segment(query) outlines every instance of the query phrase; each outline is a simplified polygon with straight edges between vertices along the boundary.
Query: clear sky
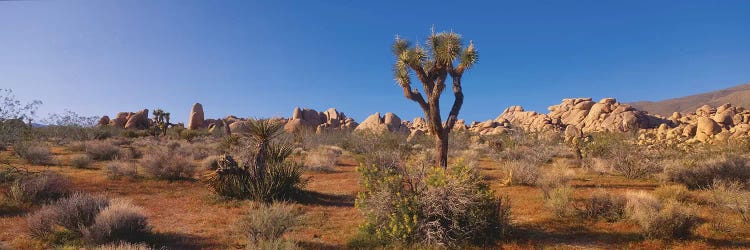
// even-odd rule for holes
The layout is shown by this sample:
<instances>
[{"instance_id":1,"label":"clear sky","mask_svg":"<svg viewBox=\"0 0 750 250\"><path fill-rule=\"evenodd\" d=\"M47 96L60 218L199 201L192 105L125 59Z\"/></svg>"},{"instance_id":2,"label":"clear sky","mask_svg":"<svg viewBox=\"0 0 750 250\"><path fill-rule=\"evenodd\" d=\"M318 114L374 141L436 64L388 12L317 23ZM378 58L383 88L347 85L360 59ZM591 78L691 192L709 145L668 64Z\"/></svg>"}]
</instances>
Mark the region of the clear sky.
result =
<instances>
[{"instance_id":1,"label":"clear sky","mask_svg":"<svg viewBox=\"0 0 750 250\"><path fill-rule=\"evenodd\" d=\"M175 121L186 121L192 103L201 101L209 118L222 117L231 114L243 117L289 116L295 106L323 109L334 107L359 121L374 112L393 112L406 120L422 114L418 106L404 98L391 73L393 58L389 47L397 34L407 39L424 41L433 24L437 30L454 30L475 43L480 53L480 63L464 76L465 103L459 117L469 121L493 119L508 105L523 105L528 110L541 111L567 97L617 97L620 101L659 100L724 88L750 81L750 1L490 1L484 2L442 1L187 1L138 0L126 1L91 0L87 1L0 1L0 88L12 88L21 100L39 99L44 102L39 111L41 115L69 109L85 115L113 115L117 112L159 107L172 112ZM447 107L452 102L452 93L446 91L443 102Z\"/></svg>"}]
</instances>

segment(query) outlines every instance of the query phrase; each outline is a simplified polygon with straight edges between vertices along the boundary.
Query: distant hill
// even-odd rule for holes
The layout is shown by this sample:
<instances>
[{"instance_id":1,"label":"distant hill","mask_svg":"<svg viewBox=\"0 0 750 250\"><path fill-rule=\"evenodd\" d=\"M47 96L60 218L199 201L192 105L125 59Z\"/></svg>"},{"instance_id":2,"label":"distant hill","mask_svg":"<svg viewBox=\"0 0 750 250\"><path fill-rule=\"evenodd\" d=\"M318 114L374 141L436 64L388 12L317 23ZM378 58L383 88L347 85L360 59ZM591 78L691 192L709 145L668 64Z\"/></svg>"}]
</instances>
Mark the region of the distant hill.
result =
<instances>
[{"instance_id":1,"label":"distant hill","mask_svg":"<svg viewBox=\"0 0 750 250\"><path fill-rule=\"evenodd\" d=\"M649 101L644 101L629 103L634 107L640 110L646 111L653 114L657 114L668 117L674 112L689 113L693 112L700 107L707 104L714 107L729 103L735 106L750 108L750 83L744 84L729 88L711 92L653 102Z\"/></svg>"}]
</instances>

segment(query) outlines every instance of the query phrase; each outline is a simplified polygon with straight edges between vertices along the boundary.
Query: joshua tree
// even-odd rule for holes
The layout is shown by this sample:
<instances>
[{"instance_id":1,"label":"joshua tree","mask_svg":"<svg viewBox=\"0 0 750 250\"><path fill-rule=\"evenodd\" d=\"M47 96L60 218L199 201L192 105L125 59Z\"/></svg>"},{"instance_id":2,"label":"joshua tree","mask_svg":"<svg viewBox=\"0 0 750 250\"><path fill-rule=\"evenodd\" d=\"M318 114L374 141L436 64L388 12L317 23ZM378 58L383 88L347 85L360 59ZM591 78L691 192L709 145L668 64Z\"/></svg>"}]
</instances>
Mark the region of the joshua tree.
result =
<instances>
[{"instance_id":1,"label":"joshua tree","mask_svg":"<svg viewBox=\"0 0 750 250\"><path fill-rule=\"evenodd\" d=\"M461 83L462 74L478 62L478 53L471 40L466 48L462 46L461 36L453 32L443 32L437 33L433 32L428 38L424 48L418 44L413 46L406 40L397 37L392 47L396 60L394 67L395 80L403 88L403 92L406 98L418 103L425 115L430 134L434 135L436 139L436 160L441 167L447 168L447 159L449 134L455 124L464 99ZM444 124L441 117L439 101L449 75L452 80L452 88L455 100ZM418 89L412 88L411 71L421 83L427 99L425 99Z\"/></svg>"},{"instance_id":2,"label":"joshua tree","mask_svg":"<svg viewBox=\"0 0 750 250\"><path fill-rule=\"evenodd\" d=\"M170 113L166 112L161 109L155 109L152 113L154 117L153 118L154 122L157 126L163 136L165 136L167 132L167 128L171 125L170 120Z\"/></svg>"}]
</instances>

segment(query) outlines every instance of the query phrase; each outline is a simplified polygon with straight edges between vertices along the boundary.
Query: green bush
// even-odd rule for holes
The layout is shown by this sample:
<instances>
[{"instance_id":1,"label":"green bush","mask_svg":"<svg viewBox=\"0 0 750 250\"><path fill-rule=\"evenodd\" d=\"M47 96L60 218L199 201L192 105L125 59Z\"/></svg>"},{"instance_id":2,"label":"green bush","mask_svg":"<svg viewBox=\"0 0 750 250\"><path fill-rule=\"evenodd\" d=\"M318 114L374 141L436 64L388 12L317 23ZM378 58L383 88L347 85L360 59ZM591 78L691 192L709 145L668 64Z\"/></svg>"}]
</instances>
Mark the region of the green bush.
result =
<instances>
[{"instance_id":1,"label":"green bush","mask_svg":"<svg viewBox=\"0 0 750 250\"><path fill-rule=\"evenodd\" d=\"M493 191L482 181L481 177L474 168L458 165L452 166L447 172L441 168L430 167L426 169L408 168L380 168L376 166L360 165L358 170L362 176L362 185L365 191L359 193L356 200L356 206L365 214L365 222L360 228L360 237L353 244L364 244L368 241L380 244L409 244L442 245L452 247L458 247L468 244L484 244L491 243L500 238L509 227L510 210L507 200L498 198Z\"/></svg>"}]
</instances>

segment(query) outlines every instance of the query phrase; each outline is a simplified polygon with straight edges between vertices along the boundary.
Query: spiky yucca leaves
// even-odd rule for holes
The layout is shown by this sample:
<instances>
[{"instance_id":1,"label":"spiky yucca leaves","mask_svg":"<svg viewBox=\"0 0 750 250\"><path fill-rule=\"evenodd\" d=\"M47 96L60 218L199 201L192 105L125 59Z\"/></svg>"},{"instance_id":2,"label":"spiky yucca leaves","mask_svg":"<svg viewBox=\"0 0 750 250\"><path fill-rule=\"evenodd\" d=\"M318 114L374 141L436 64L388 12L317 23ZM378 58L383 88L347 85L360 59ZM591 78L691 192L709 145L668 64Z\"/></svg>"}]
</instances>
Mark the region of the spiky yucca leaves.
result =
<instances>
[{"instance_id":1,"label":"spiky yucca leaves","mask_svg":"<svg viewBox=\"0 0 750 250\"><path fill-rule=\"evenodd\" d=\"M441 167L447 168L447 157L449 133L457 121L457 117L462 106L464 97L462 92L461 79L465 71L473 67L478 61L478 52L471 41L468 46L464 47L460 35L453 32L443 32L437 33L433 31L427 40L425 48L419 45L412 45L406 40L397 37L392 47L392 51L396 58L394 66L394 76L396 81L402 88L406 98L418 103L424 112L430 133L436 136L436 160ZM439 102L440 96L445 88L448 75L452 80L452 88L455 98L447 120L443 123L440 112L440 106ZM411 74L413 73L421 83L426 99L418 89L412 87Z\"/></svg>"},{"instance_id":2,"label":"spiky yucca leaves","mask_svg":"<svg viewBox=\"0 0 750 250\"><path fill-rule=\"evenodd\" d=\"M253 157L246 162L237 162L229 155L224 155L219 158L217 170L207 176L206 180L209 186L218 194L225 197L239 199L250 199L265 202L288 199L300 192L306 181L302 178L303 166L286 160L292 153L292 147L287 142L275 140L281 133L281 126L277 123L265 120L251 121L250 133L253 143L250 150L254 150Z\"/></svg>"},{"instance_id":3,"label":"spiky yucca leaves","mask_svg":"<svg viewBox=\"0 0 750 250\"><path fill-rule=\"evenodd\" d=\"M253 173L259 179L263 179L266 171L266 162L268 158L269 148L272 141L280 135L281 135L284 123L276 122L266 119L260 119L258 120L250 120L248 123L248 134L255 144L255 153Z\"/></svg>"}]
</instances>

